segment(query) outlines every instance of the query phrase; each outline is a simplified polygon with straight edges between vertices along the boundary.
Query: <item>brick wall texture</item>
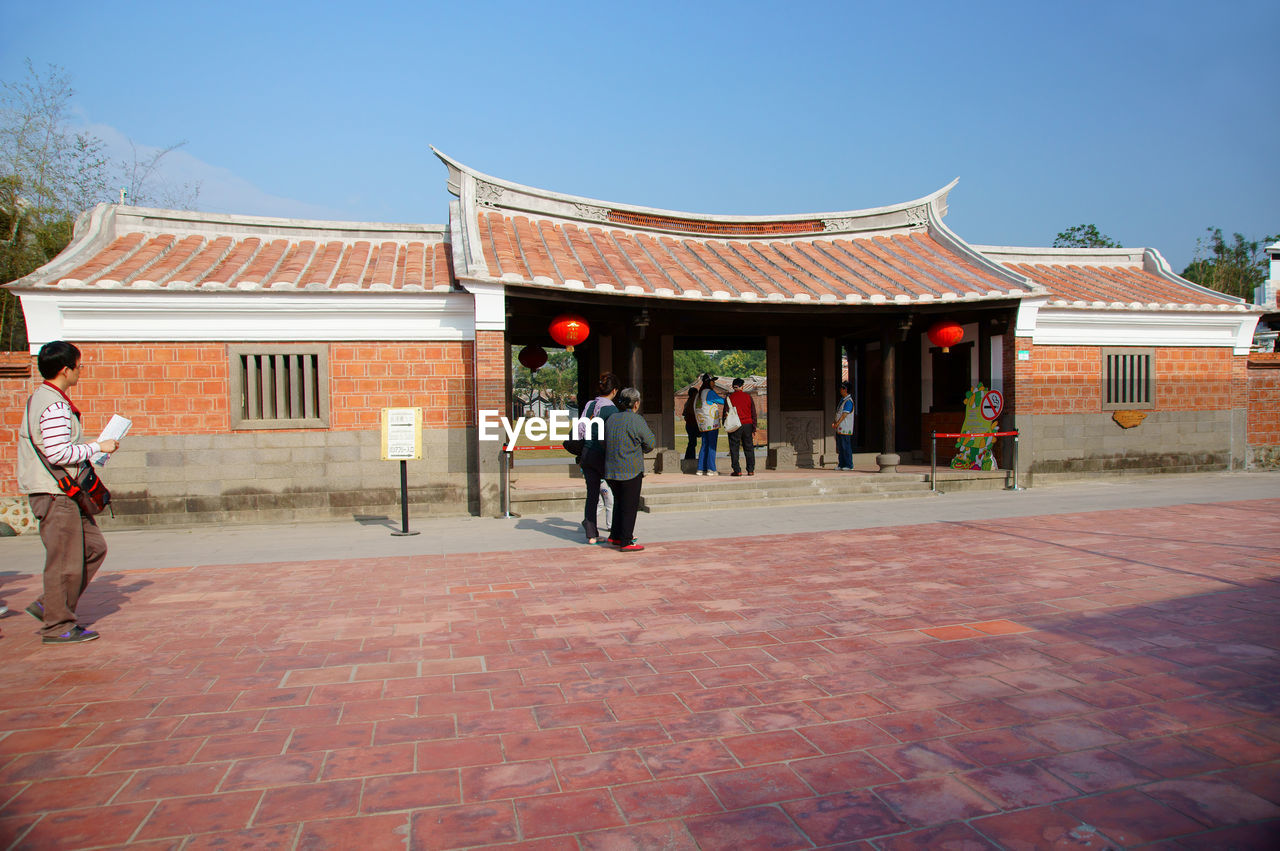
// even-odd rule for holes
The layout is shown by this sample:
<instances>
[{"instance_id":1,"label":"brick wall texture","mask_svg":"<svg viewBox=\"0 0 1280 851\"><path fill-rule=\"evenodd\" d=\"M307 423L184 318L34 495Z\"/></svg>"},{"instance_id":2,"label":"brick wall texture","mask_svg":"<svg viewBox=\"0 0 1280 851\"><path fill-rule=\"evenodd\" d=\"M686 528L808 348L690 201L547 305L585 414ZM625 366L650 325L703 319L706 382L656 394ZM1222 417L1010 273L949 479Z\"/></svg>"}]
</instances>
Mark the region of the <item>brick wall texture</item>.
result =
<instances>
[{"instance_id":1,"label":"brick wall texture","mask_svg":"<svg viewBox=\"0 0 1280 851\"><path fill-rule=\"evenodd\" d=\"M1280 353L1250 354L1247 373L1248 413L1248 441L1250 445L1280 447Z\"/></svg>"},{"instance_id":2,"label":"brick wall texture","mask_svg":"<svg viewBox=\"0 0 1280 851\"><path fill-rule=\"evenodd\" d=\"M1017 413L1032 415L1055 414L1088 414L1102 410L1102 385L1103 365L1101 349L1090 346L1035 346L1028 338L1016 338L1015 350L1030 351L1030 361L1014 361L1018 398ZM1155 347L1155 390L1154 411L1216 411L1246 406L1246 356L1236 356L1227 348Z\"/></svg>"},{"instance_id":3,"label":"brick wall texture","mask_svg":"<svg viewBox=\"0 0 1280 851\"><path fill-rule=\"evenodd\" d=\"M114 412L133 420L129 437L222 435L230 433L229 358L225 343L81 343L83 375L71 395L83 413L85 432L95 436ZM474 425L474 348L472 342L367 343L327 343L329 354L330 432L379 430L381 407L423 407L425 430L466 428ZM31 357L9 354L0 366L0 494L16 493L16 440L25 398L40 380ZM20 364L32 364L26 376L17 375Z\"/></svg>"}]
</instances>

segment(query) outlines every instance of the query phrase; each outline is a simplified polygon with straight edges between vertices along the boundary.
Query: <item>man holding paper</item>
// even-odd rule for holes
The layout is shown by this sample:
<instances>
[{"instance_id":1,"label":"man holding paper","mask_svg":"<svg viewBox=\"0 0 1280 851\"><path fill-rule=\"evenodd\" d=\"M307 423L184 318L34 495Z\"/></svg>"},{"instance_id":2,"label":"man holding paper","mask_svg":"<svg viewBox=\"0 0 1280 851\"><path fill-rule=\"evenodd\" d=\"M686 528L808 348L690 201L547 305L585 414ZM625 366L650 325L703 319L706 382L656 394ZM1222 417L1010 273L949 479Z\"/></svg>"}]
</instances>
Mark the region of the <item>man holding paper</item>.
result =
<instances>
[{"instance_id":1,"label":"man holding paper","mask_svg":"<svg viewBox=\"0 0 1280 851\"><path fill-rule=\"evenodd\" d=\"M77 624L75 611L79 598L103 562L107 551L105 540L93 517L83 513L76 500L62 492L54 473L73 476L94 454L115 452L119 441L108 438L82 444L80 413L66 393L80 381L81 355L76 346L62 340L45 344L37 355L37 366L44 381L32 394L19 430L18 465L19 490L27 494L34 516L39 520L41 537L46 551L43 595L25 610L44 623L41 632L43 644L68 644L94 640L100 635Z\"/></svg>"}]
</instances>

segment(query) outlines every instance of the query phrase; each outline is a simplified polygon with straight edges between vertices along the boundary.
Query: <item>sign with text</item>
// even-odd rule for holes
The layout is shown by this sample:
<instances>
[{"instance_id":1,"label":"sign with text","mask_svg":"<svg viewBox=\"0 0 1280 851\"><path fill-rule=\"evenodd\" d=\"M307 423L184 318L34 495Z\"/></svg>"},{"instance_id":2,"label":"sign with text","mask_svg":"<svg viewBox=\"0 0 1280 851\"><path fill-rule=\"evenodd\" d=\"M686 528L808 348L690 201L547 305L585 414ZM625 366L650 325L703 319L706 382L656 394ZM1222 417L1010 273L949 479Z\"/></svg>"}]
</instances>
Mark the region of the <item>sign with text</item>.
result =
<instances>
[{"instance_id":1,"label":"sign with text","mask_svg":"<svg viewBox=\"0 0 1280 851\"><path fill-rule=\"evenodd\" d=\"M419 460L422 456L422 408L383 408L381 422L381 442L382 460Z\"/></svg>"}]
</instances>

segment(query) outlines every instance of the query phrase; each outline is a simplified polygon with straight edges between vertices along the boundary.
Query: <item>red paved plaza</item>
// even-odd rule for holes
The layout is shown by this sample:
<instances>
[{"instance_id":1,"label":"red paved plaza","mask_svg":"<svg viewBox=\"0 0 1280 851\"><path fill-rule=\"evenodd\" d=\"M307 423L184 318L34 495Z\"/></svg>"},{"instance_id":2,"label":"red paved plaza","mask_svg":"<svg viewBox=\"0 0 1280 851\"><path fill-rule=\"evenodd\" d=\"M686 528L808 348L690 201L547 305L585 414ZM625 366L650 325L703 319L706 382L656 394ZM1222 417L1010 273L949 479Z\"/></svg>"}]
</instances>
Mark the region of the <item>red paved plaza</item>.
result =
<instances>
[{"instance_id":1,"label":"red paved plaza","mask_svg":"<svg viewBox=\"0 0 1280 851\"><path fill-rule=\"evenodd\" d=\"M722 512L712 540L654 544L638 555L582 546L540 551L107 572L90 588L81 610L104 639L80 646L42 647L22 607L34 597L37 577L4 574L9 614L0 643L0 848L451 848L508 844L527 849L664 848L1270 848L1280 843L1280 499L761 537L724 537L734 519Z\"/></svg>"}]
</instances>

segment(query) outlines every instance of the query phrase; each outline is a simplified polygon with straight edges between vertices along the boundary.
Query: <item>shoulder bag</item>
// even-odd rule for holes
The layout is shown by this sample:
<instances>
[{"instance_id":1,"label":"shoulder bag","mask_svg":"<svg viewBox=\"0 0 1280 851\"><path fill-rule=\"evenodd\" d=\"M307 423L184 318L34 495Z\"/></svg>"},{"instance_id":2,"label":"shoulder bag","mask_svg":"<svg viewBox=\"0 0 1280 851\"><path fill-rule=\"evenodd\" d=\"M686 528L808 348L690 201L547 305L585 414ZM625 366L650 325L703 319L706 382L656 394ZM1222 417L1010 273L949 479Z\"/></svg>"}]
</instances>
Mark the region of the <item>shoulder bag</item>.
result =
<instances>
[{"instance_id":1,"label":"shoulder bag","mask_svg":"<svg viewBox=\"0 0 1280 851\"><path fill-rule=\"evenodd\" d=\"M75 476L68 473L58 474L45 457L39 446L34 442L34 432L30 419L30 399L27 410L28 437L37 456L65 495L73 499L86 516L94 516L100 513L111 504L111 496L109 490L98 476L90 460L86 459L82 464L80 471Z\"/></svg>"},{"instance_id":2,"label":"shoulder bag","mask_svg":"<svg viewBox=\"0 0 1280 851\"><path fill-rule=\"evenodd\" d=\"M742 425L739 414L735 405L730 400L726 402L725 408L727 412L724 422L724 427L727 433L732 433L739 429Z\"/></svg>"}]
</instances>

